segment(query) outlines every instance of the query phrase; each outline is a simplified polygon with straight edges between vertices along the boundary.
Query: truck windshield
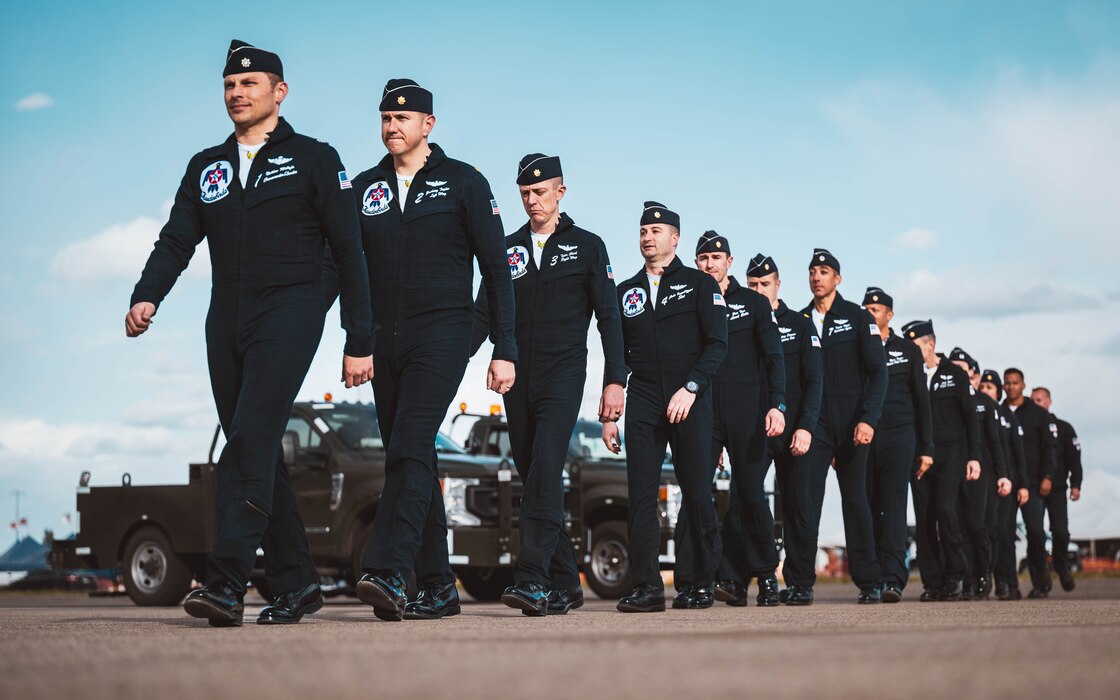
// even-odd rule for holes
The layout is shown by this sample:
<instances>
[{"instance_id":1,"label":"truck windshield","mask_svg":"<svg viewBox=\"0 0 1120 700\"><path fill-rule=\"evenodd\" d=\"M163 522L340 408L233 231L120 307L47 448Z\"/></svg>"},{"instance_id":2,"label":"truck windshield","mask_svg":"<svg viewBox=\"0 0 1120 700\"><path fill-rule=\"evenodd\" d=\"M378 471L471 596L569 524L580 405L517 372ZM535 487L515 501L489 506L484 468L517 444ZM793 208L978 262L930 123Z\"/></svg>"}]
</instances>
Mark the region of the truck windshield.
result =
<instances>
[{"instance_id":1,"label":"truck windshield","mask_svg":"<svg viewBox=\"0 0 1120 700\"><path fill-rule=\"evenodd\" d=\"M374 406L367 404L335 404L331 406L318 406L317 410L337 437L350 449L384 449L384 445L379 429ZM464 453L448 436L437 432L435 447L437 452Z\"/></svg>"},{"instance_id":2,"label":"truck windshield","mask_svg":"<svg viewBox=\"0 0 1120 700\"><path fill-rule=\"evenodd\" d=\"M620 439L622 443L622 451L617 455L607 449L602 440L602 425L596 421L580 419L577 422L572 435L570 447L578 453L582 453L586 458L597 460L624 460L626 456L624 439L620 430Z\"/></svg>"}]
</instances>

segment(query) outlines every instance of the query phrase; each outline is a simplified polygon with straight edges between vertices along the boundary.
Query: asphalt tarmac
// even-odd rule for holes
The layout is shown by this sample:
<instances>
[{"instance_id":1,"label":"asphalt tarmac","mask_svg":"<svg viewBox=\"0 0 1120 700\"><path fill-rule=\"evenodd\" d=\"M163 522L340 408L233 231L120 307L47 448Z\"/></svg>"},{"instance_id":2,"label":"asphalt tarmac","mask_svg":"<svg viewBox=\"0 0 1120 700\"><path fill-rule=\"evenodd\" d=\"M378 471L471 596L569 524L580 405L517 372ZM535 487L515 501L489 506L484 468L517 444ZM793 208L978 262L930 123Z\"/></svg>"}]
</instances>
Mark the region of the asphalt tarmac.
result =
<instances>
[{"instance_id":1,"label":"asphalt tarmac","mask_svg":"<svg viewBox=\"0 0 1120 700\"><path fill-rule=\"evenodd\" d=\"M152 700L227 698L306 698L310 700L353 698L561 698L584 700L603 698L894 698L1116 698L1120 690L1120 579L1082 579L1074 593L1054 592L1048 600L1015 602L919 603L913 586L899 605L858 606L850 584L817 585L818 603L806 608L732 608L719 603L711 610L638 615L616 613L612 601L593 599L570 615L529 619L501 605L464 602L462 615L441 621L389 623L376 620L367 606L339 597L297 626L214 629L174 608L138 608L124 598L90 598L82 594L0 594L0 698L142 698ZM258 599L245 616L252 622L261 603Z\"/></svg>"}]
</instances>

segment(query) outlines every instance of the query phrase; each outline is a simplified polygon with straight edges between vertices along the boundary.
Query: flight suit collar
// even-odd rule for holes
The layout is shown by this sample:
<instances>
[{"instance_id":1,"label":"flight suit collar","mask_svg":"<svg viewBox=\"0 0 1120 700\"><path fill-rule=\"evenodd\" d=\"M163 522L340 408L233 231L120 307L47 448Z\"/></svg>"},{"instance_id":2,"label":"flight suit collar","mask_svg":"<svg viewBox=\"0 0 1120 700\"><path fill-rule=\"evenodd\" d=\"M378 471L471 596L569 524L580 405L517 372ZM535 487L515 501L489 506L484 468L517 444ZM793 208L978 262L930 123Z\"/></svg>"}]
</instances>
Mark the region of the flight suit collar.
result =
<instances>
[{"instance_id":1,"label":"flight suit collar","mask_svg":"<svg viewBox=\"0 0 1120 700\"><path fill-rule=\"evenodd\" d=\"M728 285L724 297L728 298L743 288L733 275L728 278Z\"/></svg>"},{"instance_id":2,"label":"flight suit collar","mask_svg":"<svg viewBox=\"0 0 1120 700\"><path fill-rule=\"evenodd\" d=\"M278 123L275 129L268 133L266 143L262 148L276 145L295 134L294 130L284 117L279 117ZM236 132L232 132L223 144L223 151L225 155L237 158L238 156L236 136Z\"/></svg>"},{"instance_id":3,"label":"flight suit collar","mask_svg":"<svg viewBox=\"0 0 1120 700\"><path fill-rule=\"evenodd\" d=\"M431 151L425 163L417 173L416 177L422 172L433 169L448 158L442 148L437 143L429 143L429 147ZM393 175L393 178L389 178L395 189L395 168L392 154L387 153L378 163L377 168L387 175Z\"/></svg>"},{"instance_id":4,"label":"flight suit collar","mask_svg":"<svg viewBox=\"0 0 1120 700\"><path fill-rule=\"evenodd\" d=\"M777 308L774 310L776 316L782 316L789 312L789 308L783 300L779 299Z\"/></svg>"}]
</instances>

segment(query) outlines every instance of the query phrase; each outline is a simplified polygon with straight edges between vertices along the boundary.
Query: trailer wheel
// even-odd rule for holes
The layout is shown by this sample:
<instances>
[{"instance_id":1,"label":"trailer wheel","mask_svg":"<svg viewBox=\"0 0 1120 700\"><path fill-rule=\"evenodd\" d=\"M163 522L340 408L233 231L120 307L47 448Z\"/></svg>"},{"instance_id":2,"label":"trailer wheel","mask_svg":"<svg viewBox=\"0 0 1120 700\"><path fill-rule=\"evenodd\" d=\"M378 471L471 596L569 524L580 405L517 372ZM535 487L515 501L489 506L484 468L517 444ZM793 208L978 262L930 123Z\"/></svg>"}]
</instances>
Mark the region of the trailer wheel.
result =
<instances>
[{"instance_id":1,"label":"trailer wheel","mask_svg":"<svg viewBox=\"0 0 1120 700\"><path fill-rule=\"evenodd\" d=\"M167 537L160 529L149 526L140 529L130 537L124 549L122 564L124 581L127 593L134 603L141 606L176 606L191 589L192 574L189 569L175 553Z\"/></svg>"},{"instance_id":2,"label":"trailer wheel","mask_svg":"<svg viewBox=\"0 0 1120 700\"><path fill-rule=\"evenodd\" d=\"M600 597L608 599L618 599L632 590L631 573L628 551L628 535L625 521L605 521L595 527L592 532L589 551L590 561L586 568L586 575L589 587Z\"/></svg>"},{"instance_id":3,"label":"trailer wheel","mask_svg":"<svg viewBox=\"0 0 1120 700\"><path fill-rule=\"evenodd\" d=\"M492 602L500 600L503 591L514 583L512 569L508 567L493 568L481 567L472 567L457 570L458 577L465 591L474 599L481 602Z\"/></svg>"}]
</instances>

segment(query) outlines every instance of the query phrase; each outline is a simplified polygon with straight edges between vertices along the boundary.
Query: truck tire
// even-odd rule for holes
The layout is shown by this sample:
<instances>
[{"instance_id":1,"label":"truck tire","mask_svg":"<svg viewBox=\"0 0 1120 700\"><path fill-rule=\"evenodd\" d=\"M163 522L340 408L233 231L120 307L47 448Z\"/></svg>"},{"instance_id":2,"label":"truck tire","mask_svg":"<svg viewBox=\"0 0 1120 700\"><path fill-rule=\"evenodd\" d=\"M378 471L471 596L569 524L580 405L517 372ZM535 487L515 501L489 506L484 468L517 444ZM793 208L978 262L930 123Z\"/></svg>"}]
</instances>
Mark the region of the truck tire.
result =
<instances>
[{"instance_id":1,"label":"truck tire","mask_svg":"<svg viewBox=\"0 0 1120 700\"><path fill-rule=\"evenodd\" d=\"M138 530L129 538L123 552L122 567L125 587L128 595L135 604L142 606L176 606L191 589L192 575L189 569L175 552L163 531L155 527L147 526Z\"/></svg>"},{"instance_id":2,"label":"truck tire","mask_svg":"<svg viewBox=\"0 0 1120 700\"><path fill-rule=\"evenodd\" d=\"M590 548L590 559L585 572L589 587L599 596L606 599L618 599L632 591L631 573L628 552L628 535L626 522L615 520L601 523L592 529Z\"/></svg>"},{"instance_id":3,"label":"truck tire","mask_svg":"<svg viewBox=\"0 0 1120 700\"><path fill-rule=\"evenodd\" d=\"M514 583L512 568L506 567L496 567L490 568L476 567L457 570L457 574L464 589L472 598L480 602L492 602L500 600L503 591Z\"/></svg>"}]
</instances>

